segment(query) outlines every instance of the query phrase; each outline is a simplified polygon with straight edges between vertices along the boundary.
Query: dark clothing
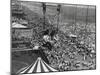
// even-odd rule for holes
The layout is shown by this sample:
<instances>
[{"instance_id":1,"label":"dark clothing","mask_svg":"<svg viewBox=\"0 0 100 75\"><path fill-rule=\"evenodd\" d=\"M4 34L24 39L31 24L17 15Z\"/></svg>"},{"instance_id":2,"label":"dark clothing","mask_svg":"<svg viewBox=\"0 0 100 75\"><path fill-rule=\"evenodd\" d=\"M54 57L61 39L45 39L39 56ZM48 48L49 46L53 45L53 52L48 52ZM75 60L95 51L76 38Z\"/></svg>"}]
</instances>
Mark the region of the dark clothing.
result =
<instances>
[{"instance_id":1,"label":"dark clothing","mask_svg":"<svg viewBox=\"0 0 100 75\"><path fill-rule=\"evenodd\" d=\"M45 47L51 51L52 47L52 46L50 42L46 42L41 46Z\"/></svg>"},{"instance_id":2,"label":"dark clothing","mask_svg":"<svg viewBox=\"0 0 100 75\"><path fill-rule=\"evenodd\" d=\"M40 49L38 50L34 50L34 54L35 52L39 58L40 56L42 60L43 59L48 65L49 63L49 62L46 55L43 50L44 49Z\"/></svg>"},{"instance_id":3,"label":"dark clothing","mask_svg":"<svg viewBox=\"0 0 100 75\"><path fill-rule=\"evenodd\" d=\"M46 30L41 33L44 35L49 35L49 30Z\"/></svg>"},{"instance_id":4,"label":"dark clothing","mask_svg":"<svg viewBox=\"0 0 100 75\"><path fill-rule=\"evenodd\" d=\"M57 33L56 30L52 30L52 33L51 31L50 35L53 39L53 36Z\"/></svg>"}]
</instances>

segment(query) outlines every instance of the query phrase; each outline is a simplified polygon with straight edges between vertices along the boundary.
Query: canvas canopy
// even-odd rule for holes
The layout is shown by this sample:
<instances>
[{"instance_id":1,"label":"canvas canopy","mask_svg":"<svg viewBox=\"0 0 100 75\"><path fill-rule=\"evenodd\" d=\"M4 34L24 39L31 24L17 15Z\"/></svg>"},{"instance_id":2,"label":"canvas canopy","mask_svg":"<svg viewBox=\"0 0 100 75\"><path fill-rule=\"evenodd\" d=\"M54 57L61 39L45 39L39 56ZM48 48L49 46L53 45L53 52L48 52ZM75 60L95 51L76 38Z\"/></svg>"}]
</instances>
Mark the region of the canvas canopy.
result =
<instances>
[{"instance_id":1,"label":"canvas canopy","mask_svg":"<svg viewBox=\"0 0 100 75\"><path fill-rule=\"evenodd\" d=\"M38 57L36 61L34 61L36 62L31 64L31 65L21 69L19 72L21 74L28 74L33 73L44 72L42 73L47 72L53 72L57 71L57 70L48 65L46 62L41 59L41 57Z\"/></svg>"}]
</instances>

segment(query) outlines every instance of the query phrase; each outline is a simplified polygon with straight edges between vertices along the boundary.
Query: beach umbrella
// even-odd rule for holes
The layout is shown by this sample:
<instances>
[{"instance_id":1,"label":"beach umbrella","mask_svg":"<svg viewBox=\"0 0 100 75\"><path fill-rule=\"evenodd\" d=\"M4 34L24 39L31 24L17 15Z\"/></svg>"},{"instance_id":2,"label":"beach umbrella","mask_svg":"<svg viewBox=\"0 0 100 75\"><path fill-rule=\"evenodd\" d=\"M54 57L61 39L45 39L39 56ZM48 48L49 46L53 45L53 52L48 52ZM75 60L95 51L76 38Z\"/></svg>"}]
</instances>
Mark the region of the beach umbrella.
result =
<instances>
[{"instance_id":1,"label":"beach umbrella","mask_svg":"<svg viewBox=\"0 0 100 75\"><path fill-rule=\"evenodd\" d=\"M36 73L43 72L41 73L48 72L53 72L57 71L57 70L48 65L45 61L40 58L42 57L38 57L36 61L34 62L36 63L33 63L30 65L26 67L21 69L21 70L18 71L19 74L25 74Z\"/></svg>"}]
</instances>

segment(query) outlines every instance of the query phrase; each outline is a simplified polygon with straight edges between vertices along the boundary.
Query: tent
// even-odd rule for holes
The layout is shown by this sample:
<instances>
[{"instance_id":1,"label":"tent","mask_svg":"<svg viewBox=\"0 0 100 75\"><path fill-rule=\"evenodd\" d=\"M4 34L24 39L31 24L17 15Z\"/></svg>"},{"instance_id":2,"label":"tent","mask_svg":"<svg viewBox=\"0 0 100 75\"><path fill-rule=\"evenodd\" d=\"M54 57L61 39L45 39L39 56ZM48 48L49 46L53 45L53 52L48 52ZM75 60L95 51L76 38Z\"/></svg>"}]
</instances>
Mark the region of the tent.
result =
<instances>
[{"instance_id":1,"label":"tent","mask_svg":"<svg viewBox=\"0 0 100 75\"><path fill-rule=\"evenodd\" d=\"M26 67L21 69L21 70L18 71L19 74L28 74L33 73L44 72L42 73L47 72L53 72L57 71L57 70L48 65L46 62L41 59L41 57L38 57L36 61L34 62L36 63L33 63L30 65Z\"/></svg>"}]
</instances>

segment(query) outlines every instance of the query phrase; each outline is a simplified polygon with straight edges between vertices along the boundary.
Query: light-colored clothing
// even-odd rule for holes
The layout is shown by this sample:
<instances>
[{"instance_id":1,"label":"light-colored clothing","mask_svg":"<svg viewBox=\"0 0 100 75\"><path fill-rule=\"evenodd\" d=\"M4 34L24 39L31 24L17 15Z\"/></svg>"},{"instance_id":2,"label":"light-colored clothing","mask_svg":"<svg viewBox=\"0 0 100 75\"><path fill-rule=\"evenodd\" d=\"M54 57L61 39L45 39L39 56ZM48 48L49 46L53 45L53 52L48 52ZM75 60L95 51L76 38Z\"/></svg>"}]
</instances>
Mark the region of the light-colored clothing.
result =
<instances>
[{"instance_id":1,"label":"light-colored clothing","mask_svg":"<svg viewBox=\"0 0 100 75\"><path fill-rule=\"evenodd\" d=\"M37 45L33 47L33 51L34 49L37 50L39 49L39 46Z\"/></svg>"},{"instance_id":2,"label":"light-colored clothing","mask_svg":"<svg viewBox=\"0 0 100 75\"><path fill-rule=\"evenodd\" d=\"M50 41L50 36L46 35L44 35L43 38L46 42Z\"/></svg>"}]
</instances>

